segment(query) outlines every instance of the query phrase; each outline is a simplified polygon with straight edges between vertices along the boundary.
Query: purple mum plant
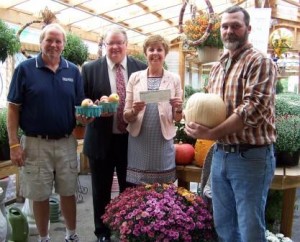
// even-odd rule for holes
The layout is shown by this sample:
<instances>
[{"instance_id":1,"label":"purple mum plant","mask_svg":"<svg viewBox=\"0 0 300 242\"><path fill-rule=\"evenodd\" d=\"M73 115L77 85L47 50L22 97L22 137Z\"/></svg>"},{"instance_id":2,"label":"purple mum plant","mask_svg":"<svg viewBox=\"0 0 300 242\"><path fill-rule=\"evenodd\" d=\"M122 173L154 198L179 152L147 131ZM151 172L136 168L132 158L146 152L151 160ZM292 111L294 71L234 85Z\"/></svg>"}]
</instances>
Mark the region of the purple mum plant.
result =
<instances>
[{"instance_id":1,"label":"purple mum plant","mask_svg":"<svg viewBox=\"0 0 300 242\"><path fill-rule=\"evenodd\" d=\"M105 224L114 232L121 242L142 242L162 241L166 242L177 241L183 241L190 242L194 241L201 242L207 242L214 241L215 237L215 231L213 225L212 215L206 203L200 196L174 184L154 184L152 185L147 185L134 188L128 188L121 194L112 200L106 208L106 212L102 217Z\"/></svg>"}]
</instances>

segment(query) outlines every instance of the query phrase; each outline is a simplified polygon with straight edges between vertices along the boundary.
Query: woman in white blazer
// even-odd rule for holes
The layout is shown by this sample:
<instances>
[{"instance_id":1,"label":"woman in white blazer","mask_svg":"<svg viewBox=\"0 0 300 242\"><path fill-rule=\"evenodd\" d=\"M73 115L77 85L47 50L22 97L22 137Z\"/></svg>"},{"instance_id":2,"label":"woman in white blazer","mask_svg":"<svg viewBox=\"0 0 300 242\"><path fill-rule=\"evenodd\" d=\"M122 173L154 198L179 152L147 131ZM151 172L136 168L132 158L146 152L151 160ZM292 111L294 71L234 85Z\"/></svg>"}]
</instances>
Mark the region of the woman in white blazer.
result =
<instances>
[{"instance_id":1,"label":"woman in white blazer","mask_svg":"<svg viewBox=\"0 0 300 242\"><path fill-rule=\"evenodd\" d=\"M176 178L175 151L173 140L176 133L174 122L182 120L182 95L183 93L179 76L164 69L163 65L169 50L169 46L166 40L161 35L154 35L147 38L144 43L143 50L148 62L148 69L136 72L131 75L128 82L126 92L126 99L124 113L124 119L128 124L127 129L129 133L128 144L128 156L127 181L129 184L136 185L147 183L165 183L174 182ZM148 103L147 100L141 100L140 93L145 91L158 93L158 101ZM159 90L168 90L169 97L166 99L165 95L160 95Z\"/></svg>"}]
</instances>

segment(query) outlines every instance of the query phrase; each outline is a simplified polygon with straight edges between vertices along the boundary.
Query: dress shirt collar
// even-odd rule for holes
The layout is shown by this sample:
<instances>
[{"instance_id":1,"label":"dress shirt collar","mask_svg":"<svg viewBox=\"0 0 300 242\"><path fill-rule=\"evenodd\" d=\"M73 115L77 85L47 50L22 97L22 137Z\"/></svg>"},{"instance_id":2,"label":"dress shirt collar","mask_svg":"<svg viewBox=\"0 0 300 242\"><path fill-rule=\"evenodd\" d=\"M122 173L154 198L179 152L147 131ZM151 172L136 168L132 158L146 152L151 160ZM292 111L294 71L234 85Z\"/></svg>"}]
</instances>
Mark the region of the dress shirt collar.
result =
<instances>
[{"instance_id":1,"label":"dress shirt collar","mask_svg":"<svg viewBox=\"0 0 300 242\"><path fill-rule=\"evenodd\" d=\"M114 64L106 55L106 59L108 64L108 68L110 68L111 72L114 68L115 66L115 62ZM125 57L122 61L121 63L120 63L123 68L123 70L127 70L127 56L125 56Z\"/></svg>"}]
</instances>

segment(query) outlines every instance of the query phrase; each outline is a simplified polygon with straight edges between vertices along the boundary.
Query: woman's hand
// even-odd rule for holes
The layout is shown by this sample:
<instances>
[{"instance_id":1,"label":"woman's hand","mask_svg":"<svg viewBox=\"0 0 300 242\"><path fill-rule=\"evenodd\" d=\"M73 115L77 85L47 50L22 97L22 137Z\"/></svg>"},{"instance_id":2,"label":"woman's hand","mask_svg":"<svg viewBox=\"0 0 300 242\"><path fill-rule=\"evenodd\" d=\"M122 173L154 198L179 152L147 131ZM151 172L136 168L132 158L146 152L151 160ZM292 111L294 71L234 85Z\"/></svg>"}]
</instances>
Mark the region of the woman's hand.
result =
<instances>
[{"instance_id":1,"label":"woman's hand","mask_svg":"<svg viewBox=\"0 0 300 242\"><path fill-rule=\"evenodd\" d=\"M132 108L132 112L136 115L138 115L139 112L143 110L146 105L147 104L143 101L136 101L134 102L133 103Z\"/></svg>"},{"instance_id":2,"label":"woman's hand","mask_svg":"<svg viewBox=\"0 0 300 242\"><path fill-rule=\"evenodd\" d=\"M172 107L175 111L178 110L182 110L182 106L183 102L181 98L179 97L175 97L170 99L170 103Z\"/></svg>"}]
</instances>

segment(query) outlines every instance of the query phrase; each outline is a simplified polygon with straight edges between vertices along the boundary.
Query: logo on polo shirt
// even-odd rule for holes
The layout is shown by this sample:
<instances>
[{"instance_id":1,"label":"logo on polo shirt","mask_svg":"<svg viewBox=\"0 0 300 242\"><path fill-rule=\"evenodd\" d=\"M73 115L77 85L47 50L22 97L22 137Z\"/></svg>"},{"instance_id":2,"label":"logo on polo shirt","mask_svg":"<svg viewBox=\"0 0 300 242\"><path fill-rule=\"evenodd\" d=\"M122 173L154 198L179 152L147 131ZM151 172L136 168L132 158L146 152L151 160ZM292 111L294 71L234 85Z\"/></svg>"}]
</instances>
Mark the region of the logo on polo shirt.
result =
<instances>
[{"instance_id":1,"label":"logo on polo shirt","mask_svg":"<svg viewBox=\"0 0 300 242\"><path fill-rule=\"evenodd\" d=\"M62 77L62 81L70 82L74 82L73 78Z\"/></svg>"}]
</instances>

